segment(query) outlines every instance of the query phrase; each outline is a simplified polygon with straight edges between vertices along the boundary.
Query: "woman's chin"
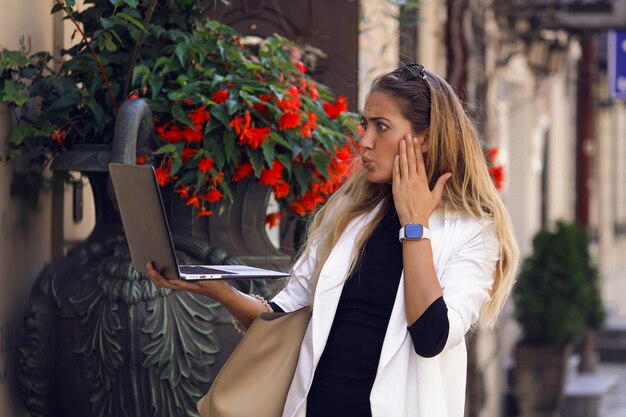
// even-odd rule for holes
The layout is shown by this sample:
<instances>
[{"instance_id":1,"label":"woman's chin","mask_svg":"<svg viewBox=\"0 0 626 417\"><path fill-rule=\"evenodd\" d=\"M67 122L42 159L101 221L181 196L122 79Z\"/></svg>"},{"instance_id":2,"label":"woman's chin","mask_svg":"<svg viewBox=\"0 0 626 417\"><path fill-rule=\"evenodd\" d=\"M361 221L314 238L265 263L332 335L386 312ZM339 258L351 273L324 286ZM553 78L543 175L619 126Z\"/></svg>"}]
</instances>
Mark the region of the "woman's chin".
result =
<instances>
[{"instance_id":1,"label":"woman's chin","mask_svg":"<svg viewBox=\"0 0 626 417\"><path fill-rule=\"evenodd\" d=\"M386 184L391 183L392 180L391 175L381 175L381 173L373 170L368 170L366 176L367 181L371 183L378 184Z\"/></svg>"}]
</instances>

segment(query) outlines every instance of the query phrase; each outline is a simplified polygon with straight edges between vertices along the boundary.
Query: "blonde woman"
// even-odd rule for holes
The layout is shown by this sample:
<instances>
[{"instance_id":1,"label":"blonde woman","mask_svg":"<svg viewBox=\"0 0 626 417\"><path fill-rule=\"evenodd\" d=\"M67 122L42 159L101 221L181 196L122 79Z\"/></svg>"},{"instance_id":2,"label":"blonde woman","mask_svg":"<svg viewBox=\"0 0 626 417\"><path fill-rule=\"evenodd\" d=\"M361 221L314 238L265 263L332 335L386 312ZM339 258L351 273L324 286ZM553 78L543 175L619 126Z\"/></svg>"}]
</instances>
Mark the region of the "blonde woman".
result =
<instances>
[{"instance_id":1,"label":"blonde woman","mask_svg":"<svg viewBox=\"0 0 626 417\"><path fill-rule=\"evenodd\" d=\"M465 335L477 321L492 326L513 285L518 259L518 251L506 211L489 176L477 134L454 91L442 78L417 64L405 66L375 79L362 112L361 169L317 212L309 229L307 243L285 288L268 303L235 290L224 282L188 282L165 279L150 267L150 276L157 286L200 293L220 301L243 325L249 325L261 311L292 311L314 303L313 315L302 344L298 363L283 413L283 417L414 417L463 417L466 376Z\"/></svg>"}]
</instances>

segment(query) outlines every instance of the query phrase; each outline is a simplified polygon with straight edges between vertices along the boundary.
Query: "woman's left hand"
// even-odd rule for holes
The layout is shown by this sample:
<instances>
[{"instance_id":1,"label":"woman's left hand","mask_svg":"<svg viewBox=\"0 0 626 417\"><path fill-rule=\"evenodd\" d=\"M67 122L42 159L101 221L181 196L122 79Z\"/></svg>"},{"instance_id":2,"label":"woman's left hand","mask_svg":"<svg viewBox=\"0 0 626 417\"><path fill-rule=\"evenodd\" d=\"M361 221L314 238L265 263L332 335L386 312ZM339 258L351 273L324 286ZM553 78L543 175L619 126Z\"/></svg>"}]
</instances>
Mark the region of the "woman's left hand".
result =
<instances>
[{"instance_id":1,"label":"woman's left hand","mask_svg":"<svg viewBox=\"0 0 626 417\"><path fill-rule=\"evenodd\" d=\"M393 196L397 213L402 226L410 223L423 225L427 227L429 218L439 203L446 183L452 174L448 173L440 175L432 191L430 190L423 157L418 139L408 135L399 141L399 154L395 157L393 170L392 185Z\"/></svg>"}]
</instances>

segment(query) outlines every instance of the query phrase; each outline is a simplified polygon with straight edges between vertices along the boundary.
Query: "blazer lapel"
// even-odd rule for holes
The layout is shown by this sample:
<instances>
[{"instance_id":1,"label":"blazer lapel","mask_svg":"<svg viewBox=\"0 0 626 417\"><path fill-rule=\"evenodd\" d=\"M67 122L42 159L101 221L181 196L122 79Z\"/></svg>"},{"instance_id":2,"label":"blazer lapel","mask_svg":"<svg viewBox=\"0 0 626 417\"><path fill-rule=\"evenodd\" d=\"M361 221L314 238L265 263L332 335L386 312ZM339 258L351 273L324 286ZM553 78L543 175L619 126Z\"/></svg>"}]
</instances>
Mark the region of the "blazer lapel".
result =
<instances>
[{"instance_id":1,"label":"blazer lapel","mask_svg":"<svg viewBox=\"0 0 626 417\"><path fill-rule=\"evenodd\" d=\"M373 218L380 208L380 203L374 210L356 218L350 223L333 248L320 273L314 297L312 318L311 319L314 360L312 364L314 369L321 356L329 334L350 264L350 259L357 235Z\"/></svg>"},{"instance_id":2,"label":"blazer lapel","mask_svg":"<svg viewBox=\"0 0 626 417\"><path fill-rule=\"evenodd\" d=\"M383 345L377 373L379 375L403 344L406 337L410 337L407 328L410 323L407 324L406 317L404 295L405 297L404 284L404 272L402 274L394 303ZM443 234L446 222L444 213L435 210L429 219L429 226L431 230L431 242L435 264L435 268L438 275L440 270L441 239Z\"/></svg>"}]
</instances>

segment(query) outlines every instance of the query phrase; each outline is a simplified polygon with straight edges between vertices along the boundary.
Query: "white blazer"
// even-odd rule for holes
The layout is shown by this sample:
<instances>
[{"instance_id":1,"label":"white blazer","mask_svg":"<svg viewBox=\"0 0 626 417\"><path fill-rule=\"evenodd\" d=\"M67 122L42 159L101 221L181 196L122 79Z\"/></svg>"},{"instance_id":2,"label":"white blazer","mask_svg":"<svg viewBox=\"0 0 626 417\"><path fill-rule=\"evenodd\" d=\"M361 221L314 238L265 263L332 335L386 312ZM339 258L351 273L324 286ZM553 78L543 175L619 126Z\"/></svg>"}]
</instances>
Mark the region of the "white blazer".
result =
<instances>
[{"instance_id":1,"label":"white blazer","mask_svg":"<svg viewBox=\"0 0 626 417\"><path fill-rule=\"evenodd\" d=\"M384 340L377 372L370 396L372 417L463 417L464 409L467 357L464 335L477 320L481 306L488 300L499 254L499 246L492 223L482 223L469 217L435 211L429 220L432 236L431 241L436 272L442 287L444 299L448 308L449 334L444 350L434 358L425 358L416 354L408 331L404 305L404 275L401 279ZM282 417L305 417L307 395L312 383L314 373L327 341L349 266L350 255L358 232L372 219L377 209L354 220L339 239L322 268L315 292L313 314L304 337L296 370L287 397ZM299 259L294 266L294 273L284 289L272 300L287 312L312 304L310 276L315 264L315 254L306 259Z\"/></svg>"}]
</instances>

